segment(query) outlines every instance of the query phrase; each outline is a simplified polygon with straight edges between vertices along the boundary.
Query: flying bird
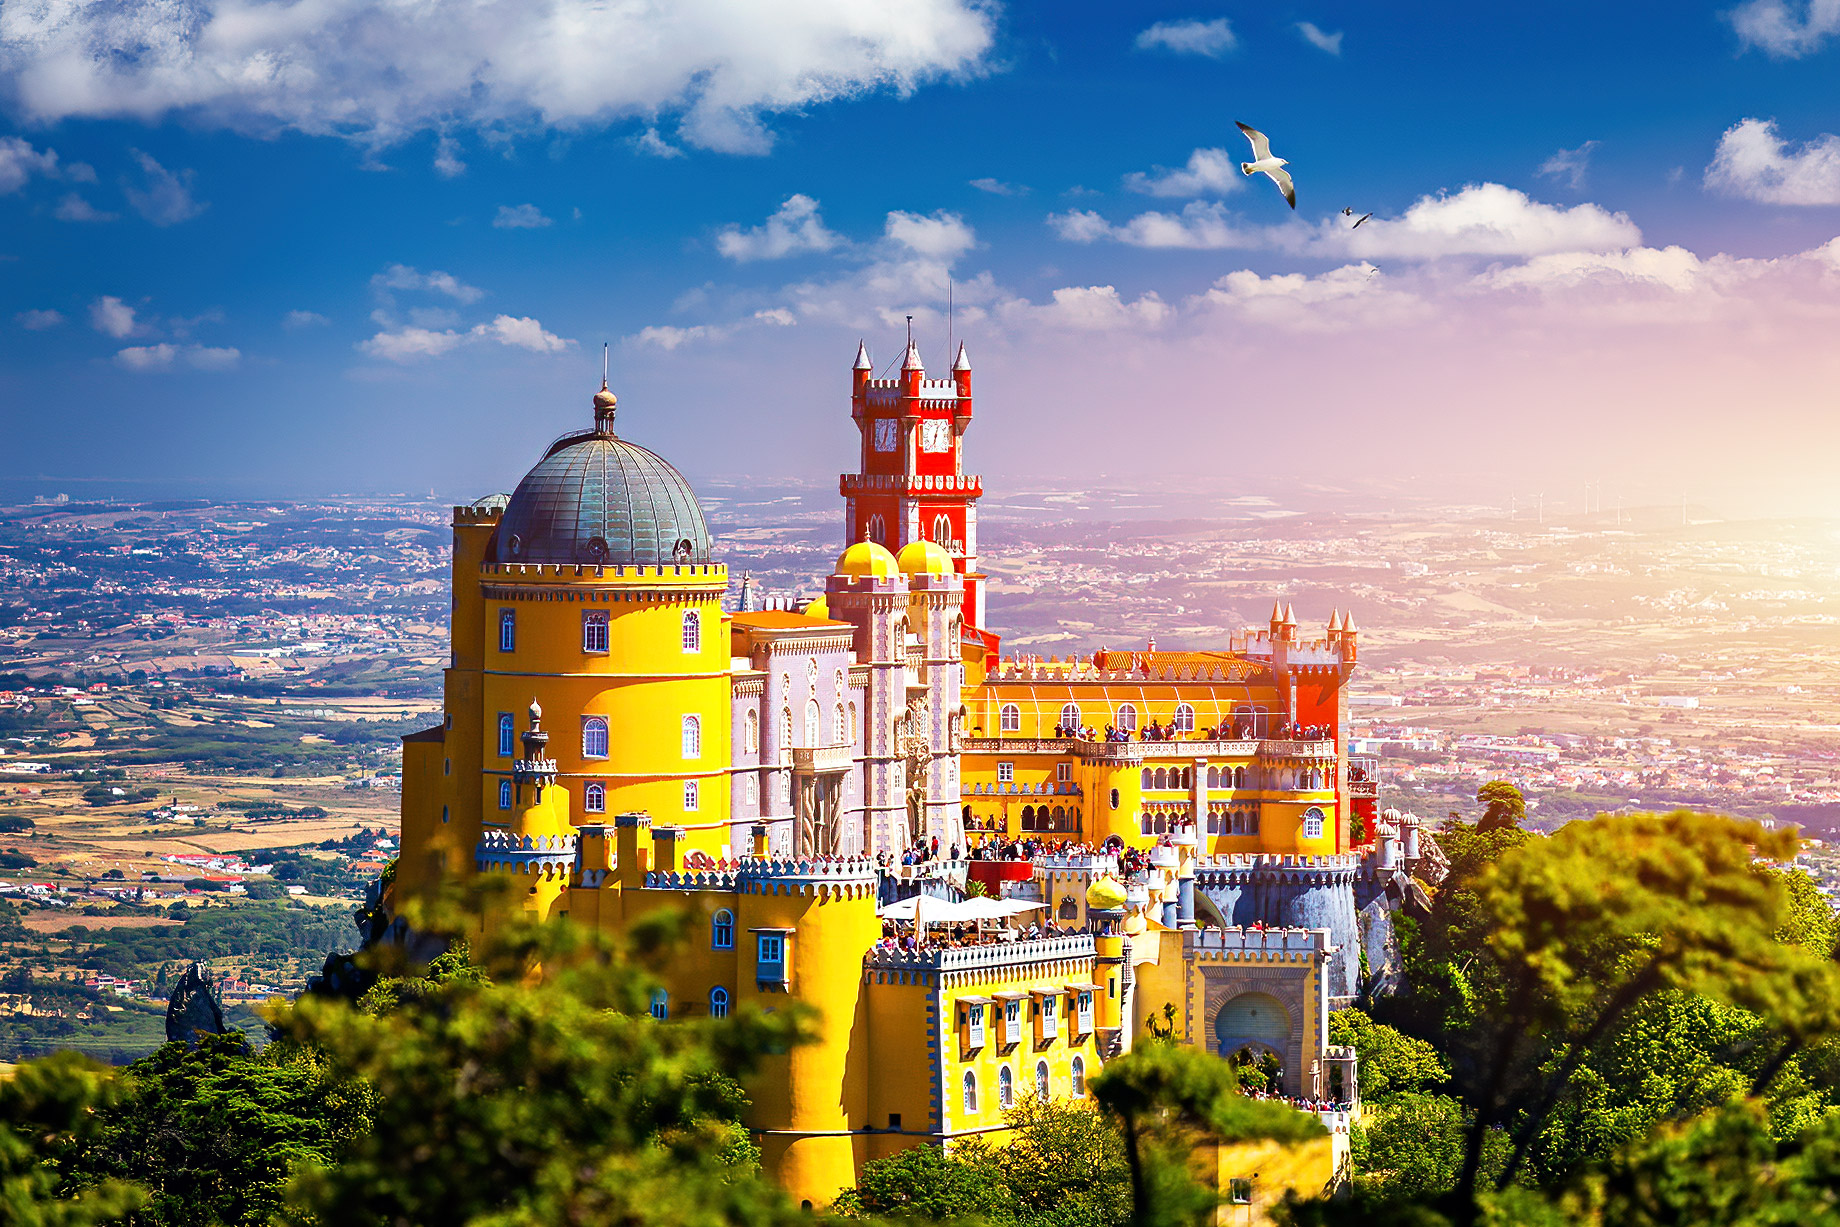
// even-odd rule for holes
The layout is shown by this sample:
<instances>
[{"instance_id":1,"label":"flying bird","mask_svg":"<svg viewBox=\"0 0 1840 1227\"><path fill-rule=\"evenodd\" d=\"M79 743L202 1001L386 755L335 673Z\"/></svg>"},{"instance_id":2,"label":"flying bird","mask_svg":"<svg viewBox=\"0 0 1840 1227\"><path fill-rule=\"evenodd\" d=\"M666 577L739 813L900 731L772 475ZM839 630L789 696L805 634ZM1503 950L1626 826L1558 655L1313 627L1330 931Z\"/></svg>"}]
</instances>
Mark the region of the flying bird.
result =
<instances>
[{"instance_id":1,"label":"flying bird","mask_svg":"<svg viewBox=\"0 0 1840 1227\"><path fill-rule=\"evenodd\" d=\"M1374 215L1370 212L1362 215L1354 220L1351 230L1359 227L1360 224ZM1355 214L1351 207L1345 207L1342 211L1342 215L1346 217L1351 217Z\"/></svg>"},{"instance_id":2,"label":"flying bird","mask_svg":"<svg viewBox=\"0 0 1840 1227\"><path fill-rule=\"evenodd\" d=\"M1268 138L1261 132L1237 121L1236 125L1248 139L1251 144L1255 161L1241 163L1242 172L1248 176L1258 173L1264 174L1276 184L1293 210L1297 205L1292 177L1283 169L1288 163L1285 159L1273 157L1271 153Z\"/></svg>"}]
</instances>

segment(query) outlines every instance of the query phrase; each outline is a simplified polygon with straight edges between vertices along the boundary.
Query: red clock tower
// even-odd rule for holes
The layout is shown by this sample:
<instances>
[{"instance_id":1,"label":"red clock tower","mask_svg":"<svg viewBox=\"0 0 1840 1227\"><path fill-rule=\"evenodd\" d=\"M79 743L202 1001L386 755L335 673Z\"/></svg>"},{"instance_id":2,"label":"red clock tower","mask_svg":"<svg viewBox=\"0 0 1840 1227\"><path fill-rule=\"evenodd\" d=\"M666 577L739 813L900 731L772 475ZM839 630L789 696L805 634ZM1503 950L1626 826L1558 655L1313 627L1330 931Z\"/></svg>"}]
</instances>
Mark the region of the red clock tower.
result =
<instances>
[{"instance_id":1,"label":"red clock tower","mask_svg":"<svg viewBox=\"0 0 1840 1227\"><path fill-rule=\"evenodd\" d=\"M972 420L971 366L962 342L948 379L928 379L910 334L899 378L875 380L865 344L860 344L853 376L852 416L862 438L859 472L842 475L840 485L846 504L846 543L870 539L896 552L913 541L924 540L938 544L950 554L965 584L964 616L967 626L981 626L984 612L983 575L977 572L976 503L981 494L981 478L963 473L962 439Z\"/></svg>"}]
</instances>

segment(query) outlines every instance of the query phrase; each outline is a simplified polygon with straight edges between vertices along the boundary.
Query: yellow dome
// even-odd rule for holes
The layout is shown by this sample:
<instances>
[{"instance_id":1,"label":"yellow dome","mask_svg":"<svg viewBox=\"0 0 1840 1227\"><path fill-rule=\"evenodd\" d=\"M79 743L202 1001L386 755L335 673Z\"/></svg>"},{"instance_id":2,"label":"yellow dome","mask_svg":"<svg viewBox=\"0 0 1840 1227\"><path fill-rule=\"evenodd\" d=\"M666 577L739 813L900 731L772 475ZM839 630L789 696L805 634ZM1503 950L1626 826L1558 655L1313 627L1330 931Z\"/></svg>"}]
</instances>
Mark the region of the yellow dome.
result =
<instances>
[{"instance_id":1,"label":"yellow dome","mask_svg":"<svg viewBox=\"0 0 1840 1227\"><path fill-rule=\"evenodd\" d=\"M1116 880L1108 876L1096 879L1086 892L1086 901L1088 909L1101 910L1118 910L1124 906L1126 899L1125 888Z\"/></svg>"},{"instance_id":2,"label":"yellow dome","mask_svg":"<svg viewBox=\"0 0 1840 1227\"><path fill-rule=\"evenodd\" d=\"M856 578L890 579L899 573L899 567L893 554L880 544L865 540L849 546L838 561L835 574Z\"/></svg>"},{"instance_id":3,"label":"yellow dome","mask_svg":"<svg viewBox=\"0 0 1840 1227\"><path fill-rule=\"evenodd\" d=\"M827 597L821 595L807 605L802 611L805 616L810 618L828 620L830 616Z\"/></svg>"},{"instance_id":4,"label":"yellow dome","mask_svg":"<svg viewBox=\"0 0 1840 1227\"><path fill-rule=\"evenodd\" d=\"M950 575L954 573L954 565L948 552L937 544L929 541L917 540L902 548L898 556L898 566L904 574Z\"/></svg>"}]
</instances>

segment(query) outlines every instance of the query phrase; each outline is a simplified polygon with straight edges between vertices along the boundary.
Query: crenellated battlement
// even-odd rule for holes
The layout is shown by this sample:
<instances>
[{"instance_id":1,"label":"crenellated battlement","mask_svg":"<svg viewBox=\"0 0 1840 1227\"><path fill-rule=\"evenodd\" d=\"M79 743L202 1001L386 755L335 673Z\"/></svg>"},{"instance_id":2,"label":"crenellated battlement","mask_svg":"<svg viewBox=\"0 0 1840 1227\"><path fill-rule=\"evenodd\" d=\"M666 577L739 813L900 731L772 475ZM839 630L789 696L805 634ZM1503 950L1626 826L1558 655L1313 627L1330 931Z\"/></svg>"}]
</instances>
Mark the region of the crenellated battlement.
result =
<instances>
[{"instance_id":1,"label":"crenellated battlement","mask_svg":"<svg viewBox=\"0 0 1840 1227\"><path fill-rule=\"evenodd\" d=\"M1184 935L1185 948L1199 957L1210 955L1252 957L1305 954L1326 957L1334 951L1331 930L1324 928L1286 928L1235 927L1224 929L1189 930Z\"/></svg>"},{"instance_id":2,"label":"crenellated battlement","mask_svg":"<svg viewBox=\"0 0 1840 1227\"><path fill-rule=\"evenodd\" d=\"M578 859L577 838L572 835L529 836L501 830L488 830L482 833L475 850L475 867L480 872L496 871L552 874L572 872Z\"/></svg>"}]
</instances>

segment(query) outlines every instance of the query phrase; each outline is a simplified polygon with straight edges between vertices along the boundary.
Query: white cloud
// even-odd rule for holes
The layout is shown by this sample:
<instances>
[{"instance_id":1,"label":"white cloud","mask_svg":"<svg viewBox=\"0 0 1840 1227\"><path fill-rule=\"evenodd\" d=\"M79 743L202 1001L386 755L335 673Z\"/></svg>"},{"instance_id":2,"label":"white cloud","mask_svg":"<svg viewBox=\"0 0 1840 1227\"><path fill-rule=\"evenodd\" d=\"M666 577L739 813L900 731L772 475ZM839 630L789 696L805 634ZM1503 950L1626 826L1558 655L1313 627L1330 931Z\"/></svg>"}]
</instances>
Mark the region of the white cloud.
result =
<instances>
[{"instance_id":1,"label":"white cloud","mask_svg":"<svg viewBox=\"0 0 1840 1227\"><path fill-rule=\"evenodd\" d=\"M995 7L972 0L913 0L896 6L851 0L636 0L612 6L596 0L482 0L464 5L378 4L368 0L306 0L291 4L95 4L82 0L37 0L0 6L0 78L19 107L41 122L74 117L136 117L152 122L172 112L244 132L292 128L313 134L350 136L375 146L455 124L503 130L541 126L570 127L673 115L685 140L707 148L756 153L771 143L761 118L883 89L906 92L931 79L980 70L994 39Z\"/></svg>"},{"instance_id":2,"label":"white cloud","mask_svg":"<svg viewBox=\"0 0 1840 1227\"><path fill-rule=\"evenodd\" d=\"M238 349L231 347L216 348L197 345L176 346L168 342L153 345L120 349L115 356L116 362L127 369L140 372L171 370L178 362L203 371L222 371L232 369L240 363L241 354Z\"/></svg>"},{"instance_id":3,"label":"white cloud","mask_svg":"<svg viewBox=\"0 0 1840 1227\"><path fill-rule=\"evenodd\" d=\"M1195 19L1156 23L1139 33L1134 41L1138 50L1162 49L1177 54L1194 54L1217 58L1236 48L1237 40L1226 18L1205 21Z\"/></svg>"},{"instance_id":4,"label":"white cloud","mask_svg":"<svg viewBox=\"0 0 1840 1227\"><path fill-rule=\"evenodd\" d=\"M888 213L885 223L885 234L888 239L918 255L942 261L948 265L976 246L975 230L960 216L942 210L927 216L898 211Z\"/></svg>"},{"instance_id":5,"label":"white cloud","mask_svg":"<svg viewBox=\"0 0 1840 1227\"><path fill-rule=\"evenodd\" d=\"M464 173L467 168L465 161L461 159L457 142L444 134L437 141L435 154L432 165L436 172L445 178L454 178Z\"/></svg>"},{"instance_id":6,"label":"white cloud","mask_svg":"<svg viewBox=\"0 0 1840 1227\"><path fill-rule=\"evenodd\" d=\"M101 222L115 220L118 214L98 210L77 193L71 192L62 197L52 213L59 220L74 222Z\"/></svg>"},{"instance_id":7,"label":"white cloud","mask_svg":"<svg viewBox=\"0 0 1840 1227\"><path fill-rule=\"evenodd\" d=\"M24 329L35 331L43 331L60 325L65 322L65 317L59 312L53 309L30 309L16 314L15 319Z\"/></svg>"},{"instance_id":8,"label":"white cloud","mask_svg":"<svg viewBox=\"0 0 1840 1227\"><path fill-rule=\"evenodd\" d=\"M1085 243L1107 240L1144 248L1214 249L1271 246L1265 230L1238 227L1221 204L1196 201L1186 206L1179 215L1155 211L1141 214L1115 226L1096 212L1076 210L1047 217L1048 225L1064 240Z\"/></svg>"},{"instance_id":9,"label":"white cloud","mask_svg":"<svg viewBox=\"0 0 1840 1227\"><path fill-rule=\"evenodd\" d=\"M38 151L29 143L17 137L0 137L0 195L9 194L22 188L30 177L35 174L50 176L56 173L58 159L56 153L50 149Z\"/></svg>"},{"instance_id":10,"label":"white cloud","mask_svg":"<svg viewBox=\"0 0 1840 1227\"><path fill-rule=\"evenodd\" d=\"M1574 191L1582 190L1585 184L1591 158L1594 151L1601 143L1596 140L1587 140L1575 149L1560 149L1550 156L1536 171L1538 175L1551 177Z\"/></svg>"},{"instance_id":11,"label":"white cloud","mask_svg":"<svg viewBox=\"0 0 1840 1227\"><path fill-rule=\"evenodd\" d=\"M1313 46L1331 55L1340 56L1344 32L1327 33L1309 21L1297 22L1297 29L1304 40Z\"/></svg>"},{"instance_id":12,"label":"white cloud","mask_svg":"<svg viewBox=\"0 0 1840 1227\"><path fill-rule=\"evenodd\" d=\"M1159 197L1191 197L1210 194L1223 194L1237 189L1244 178L1237 159L1221 148L1197 148L1191 154L1184 168L1179 170L1157 167L1151 172L1134 172L1125 176L1124 183L1129 190Z\"/></svg>"},{"instance_id":13,"label":"white cloud","mask_svg":"<svg viewBox=\"0 0 1840 1227\"><path fill-rule=\"evenodd\" d=\"M1472 184L1456 192L1422 197L1397 219L1373 218L1355 231L1326 221L1309 241L1297 245L1290 227L1272 231L1276 245L1318 255L1344 255L1359 258L1399 257L1410 259L1435 259L1448 256L1532 256L1551 252L1616 250L1640 244L1641 230L1624 214L1611 212L1588 202L1567 208L1535 201L1522 192L1497 183Z\"/></svg>"},{"instance_id":14,"label":"white cloud","mask_svg":"<svg viewBox=\"0 0 1840 1227\"><path fill-rule=\"evenodd\" d=\"M1025 186L1006 183L993 177L984 177L969 181L969 185L982 192L1000 196L1019 196L1028 194L1030 189Z\"/></svg>"},{"instance_id":15,"label":"white cloud","mask_svg":"<svg viewBox=\"0 0 1840 1227\"><path fill-rule=\"evenodd\" d=\"M640 152L647 155L667 159L686 157L684 150L670 143L661 136L656 127L648 127L633 143L635 148Z\"/></svg>"},{"instance_id":16,"label":"white cloud","mask_svg":"<svg viewBox=\"0 0 1840 1227\"><path fill-rule=\"evenodd\" d=\"M1840 0L1804 0L1793 4L1780 0L1747 0L1726 15L1747 47L1757 47L1777 58L1797 58L1818 51L1830 37L1840 33Z\"/></svg>"},{"instance_id":17,"label":"white cloud","mask_svg":"<svg viewBox=\"0 0 1840 1227\"><path fill-rule=\"evenodd\" d=\"M329 324L328 318L318 313L306 310L297 310L288 311L282 320L282 325L285 329L292 330Z\"/></svg>"},{"instance_id":18,"label":"white cloud","mask_svg":"<svg viewBox=\"0 0 1840 1227\"><path fill-rule=\"evenodd\" d=\"M1782 140L1773 121L1747 118L1725 132L1703 177L1706 188L1764 203L1791 205L1840 205L1840 136L1824 134L1795 149Z\"/></svg>"},{"instance_id":19,"label":"white cloud","mask_svg":"<svg viewBox=\"0 0 1840 1227\"><path fill-rule=\"evenodd\" d=\"M1003 305L1002 317L1011 321L1026 320L1034 324L1075 331L1102 331L1159 327L1172 317L1173 309L1154 293L1146 293L1131 301L1125 301L1113 285L1065 287L1054 290L1048 303L1033 305L1017 299Z\"/></svg>"},{"instance_id":20,"label":"white cloud","mask_svg":"<svg viewBox=\"0 0 1840 1227\"><path fill-rule=\"evenodd\" d=\"M195 172L188 169L174 173L144 152L134 149L131 153L144 175L140 185L124 180L124 192L131 206L152 224L163 227L189 220L204 211L207 206L195 200L191 190Z\"/></svg>"},{"instance_id":21,"label":"white cloud","mask_svg":"<svg viewBox=\"0 0 1840 1227\"><path fill-rule=\"evenodd\" d=\"M471 303L484 296L485 291L461 282L450 274L439 270L424 274L409 265L394 264L372 278L373 291L386 299L388 290L411 291L426 291L442 294L464 303Z\"/></svg>"},{"instance_id":22,"label":"white cloud","mask_svg":"<svg viewBox=\"0 0 1840 1227\"><path fill-rule=\"evenodd\" d=\"M116 296L102 296L91 303L89 310L89 318L92 328L116 339L122 339L141 331L144 327L137 321L135 309Z\"/></svg>"},{"instance_id":23,"label":"white cloud","mask_svg":"<svg viewBox=\"0 0 1840 1227\"><path fill-rule=\"evenodd\" d=\"M530 229L547 227L552 224L552 219L544 215L536 205L527 203L516 206L500 206L492 223L495 228L512 229Z\"/></svg>"},{"instance_id":24,"label":"white cloud","mask_svg":"<svg viewBox=\"0 0 1840 1227\"><path fill-rule=\"evenodd\" d=\"M541 354L561 352L575 343L548 332L537 319L500 314L489 323L481 323L463 332L452 329L436 330L412 325L383 331L358 344L356 348L370 356L399 363L440 356L464 346L476 344L497 344Z\"/></svg>"},{"instance_id":25,"label":"white cloud","mask_svg":"<svg viewBox=\"0 0 1840 1227\"><path fill-rule=\"evenodd\" d=\"M706 326L679 327L667 326L645 326L633 339L635 343L642 346L651 346L670 352L687 343L724 335L726 331Z\"/></svg>"},{"instance_id":26,"label":"white cloud","mask_svg":"<svg viewBox=\"0 0 1840 1227\"><path fill-rule=\"evenodd\" d=\"M796 318L790 310L782 307L757 310L752 317L760 322L779 326L794 326L797 322Z\"/></svg>"},{"instance_id":27,"label":"white cloud","mask_svg":"<svg viewBox=\"0 0 1840 1227\"><path fill-rule=\"evenodd\" d=\"M116 355L116 362L129 370L144 371L167 368L171 366L177 353L176 347L166 342L151 346L123 348Z\"/></svg>"},{"instance_id":28,"label":"white cloud","mask_svg":"<svg viewBox=\"0 0 1840 1227\"><path fill-rule=\"evenodd\" d=\"M776 259L800 253L829 251L838 245L840 238L825 227L819 213L819 203L808 195L794 194L761 226L745 229L731 225L716 235L716 246L721 255L737 262Z\"/></svg>"}]
</instances>

